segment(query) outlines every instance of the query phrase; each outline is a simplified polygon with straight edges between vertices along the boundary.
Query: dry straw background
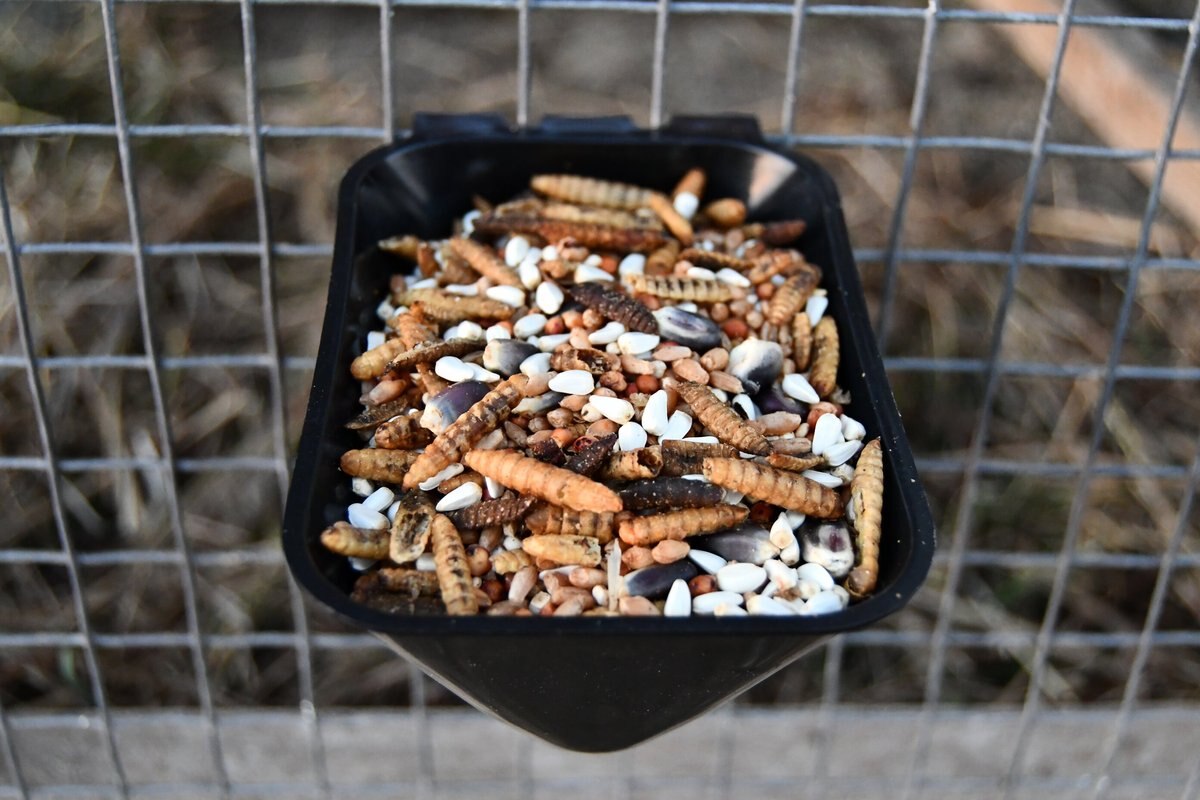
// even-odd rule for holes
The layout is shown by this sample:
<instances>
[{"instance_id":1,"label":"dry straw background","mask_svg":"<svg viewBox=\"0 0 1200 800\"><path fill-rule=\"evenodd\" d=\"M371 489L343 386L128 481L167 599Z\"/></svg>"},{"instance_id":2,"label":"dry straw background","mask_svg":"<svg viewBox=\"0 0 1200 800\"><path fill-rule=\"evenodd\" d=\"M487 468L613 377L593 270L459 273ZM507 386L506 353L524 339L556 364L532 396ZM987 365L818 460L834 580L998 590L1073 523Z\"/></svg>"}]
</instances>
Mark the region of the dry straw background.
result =
<instances>
[{"instance_id":1,"label":"dry straw background","mask_svg":"<svg viewBox=\"0 0 1200 800\"><path fill-rule=\"evenodd\" d=\"M236 5L122 3L115 10L131 122L241 124L246 112L239 10ZM271 5L256 8L262 114L267 125L381 125L377 9ZM794 126L802 133L907 135L922 31L921 21L814 17L807 20ZM7 2L0 6L0 125L113 121L99 4ZM397 125L419 110L515 112L517 27L511 12L398 8L392 24ZM654 15L538 10L532 15L532 120L545 113L626 114L648 123ZM116 142L110 137L0 138L0 158L19 243L130 240ZM256 240L253 168L244 139L200 137L135 140L133 151L147 243ZM777 132L786 70L788 17L674 16L667 48L665 106L670 113L744 112ZM1006 252L1011 249L1028 156L937 148L920 154L903 231L904 248ZM39 356L142 353L133 262L127 255L26 255L21 261ZM936 42L925 134L1031 138L1044 82L1014 54L999 25L947 23ZM148 261L155 340L163 357L264 351L259 262L255 257L151 257ZM1004 360L1104 365L1123 292L1124 270L1023 267L1005 333ZM1060 255L1130 255L1148 192L1122 161L1051 156L1038 182L1029 252ZM911 260L902 263L886 356L985 358L1005 266ZM146 374L139 369L42 368L56 450L61 458L156 455L159 447ZM267 372L256 367L166 369L164 389L178 458L272 454ZM985 458L1035 463L1082 461L1102 381L1099 373L1076 379L1008 375L1001 379ZM1140 276L1124 364L1200 367L1198 233L1164 209L1156 218L1151 255L1190 260L1190 269L1149 269ZM930 497L943 535L952 531L963 479L935 463L966 453L978 418L983 373L893 370L892 382ZM81 552L171 548L167 498L154 472L68 472L61 483L70 535ZM345 169L376 140L268 139L265 149L272 231L278 242L323 244L333 241L336 185ZM1105 420L1100 462L1189 466L1196 453L1200 400L1194 381L1121 380ZM178 488L186 533L197 553L278 546L281 498L274 473L181 472ZM1041 476L1030 473L982 478L974 516L972 549L1057 553L1077 480ZM1180 478L1095 479L1082 526L1081 551L1159 554L1172 531L1186 484ZM92 625L101 633L186 631L176 566L87 566L82 575ZM329 257L278 256L274 262L280 342L286 358L288 438L298 439L323 310ZM210 633L292 630L284 567L278 564L199 568L200 627ZM855 248L884 249L903 166L903 149L819 148L810 151L838 180ZM1054 574L1052 568L966 567L955 612L956 631L1037 631ZM0 700L8 711L90 706L85 660L72 648L0 649ZM1072 574L1058 627L1065 631L1138 632L1157 572L1079 567ZM196 705L195 679L186 649L105 648L99 659L110 703L118 707ZM407 666L383 649L315 652L318 706L405 705L411 700ZM209 650L214 699L220 707L298 703L296 660L290 649ZM0 632L74 631L76 627L63 566L0 563ZM920 701L930 654L923 648L850 647L842 657L841 697L852 704ZM1028 684L1029 649L951 647L942 698L949 703L1020 704ZM1045 688L1052 705L1119 701L1133 651L1085 647L1053 651ZM0 549L58 548L43 475L18 469L0 473ZM23 369L0 369L0 453L40 455ZM1147 664L1144 699L1200 701L1200 653L1162 646ZM822 659L804 660L749 692L743 703L807 703L821 697ZM1110 31L1118 47L1151 46L1145 74L1168 88L1179 69L1186 33ZM1200 568L1177 571L1160 621L1162 630L1193 630L1200 619ZM910 608L885 625L918 633L932 630L946 571L942 564ZM1071 109L1059 103L1053 116L1052 141L1105 145ZM19 354L12 286L0 280L0 353ZM1122 3L1119 13L1188 18L1194 3ZM860 264L873 312L878 306L885 269L878 259ZM315 604L309 604L314 632L350 630ZM1194 79L1185 109L1200 117L1200 87ZM1195 514L1182 552L1200 550ZM430 687L429 703L457 703L451 694ZM1079 14L1109 8L1081 1Z\"/></svg>"}]
</instances>

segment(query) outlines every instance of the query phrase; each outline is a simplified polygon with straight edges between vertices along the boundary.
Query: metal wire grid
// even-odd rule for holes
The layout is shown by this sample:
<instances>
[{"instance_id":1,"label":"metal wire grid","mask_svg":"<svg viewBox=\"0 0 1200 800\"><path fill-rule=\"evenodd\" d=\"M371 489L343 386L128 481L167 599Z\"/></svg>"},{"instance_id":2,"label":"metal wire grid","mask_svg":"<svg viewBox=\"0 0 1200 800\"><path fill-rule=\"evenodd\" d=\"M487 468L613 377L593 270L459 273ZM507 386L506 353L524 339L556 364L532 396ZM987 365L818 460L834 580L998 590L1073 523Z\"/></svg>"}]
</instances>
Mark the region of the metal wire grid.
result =
<instances>
[{"instance_id":1,"label":"metal wire grid","mask_svg":"<svg viewBox=\"0 0 1200 800\"><path fill-rule=\"evenodd\" d=\"M283 389L285 371L311 370L311 359L284 357L279 346L273 263L277 257L329 257L332 245L275 242L269 225L264 140L272 139L349 138L388 141L396 138L391 17L398 8L454 8L516 11L517 29L516 123L529 123L531 78L530 16L535 10L612 11L655 15L650 125L662 124L667 38L671 17L690 14L764 15L790 19L789 47L777 145L816 148L870 148L904 152L903 170L885 248L857 251L859 262L883 263L885 277L877 329L883 350L890 335L901 264L914 261L1003 266L1006 272L986 358L887 358L888 371L983 375L984 394L970 449L964 458L922 459L923 473L963 475L964 500L938 560L947 570L905 785L905 796L919 796L937 784L925 774L934 723L940 713L943 667L949 647L1033 647L1032 671L1003 795L1031 786L1024 767L1051 648L1100 647L1134 650L1134 662L1103 752L1104 769L1089 784L1093 798L1110 789L1109 769L1135 714L1146 661L1156 648L1200 646L1200 631L1157 631L1170 577L1176 569L1200 566L1200 555L1180 553L1200 478L1200 447L1190 467L1165 464L1097 464L1105 415L1119 379L1200 382L1200 365L1165 367L1120 363L1140 274L1144 269L1200 270L1200 262L1185 258L1152 258L1149 253L1150 228L1159 210L1164 174L1171 161L1200 159L1200 151L1171 148L1200 37L1200 3L1190 20L1075 14L1076 0L1066 0L1059 15L946 9L936 0L921 8L783 3L622 0L315 0L322 5L378 7L379 11L382 127L264 125L260 109L254 15L256 5L284 4L285 0L205 0L240 7L247 100L244 125L134 125L128 121L113 0L97 0L101 10L115 124L0 125L0 137L99 137L116 139L130 232L130 242L17 242L3 174L0 170L0 225L22 352L0 357L0 369L24 370L33 401L42 457L0 456L0 470L32 471L46 477L59 550L0 550L0 563L61 565L67 569L78 632L0 633L0 650L34 646L79 647L84 653L97 711L94 718L117 783L82 787L111 796L131 796L96 655L101 648L183 647L191 652L202 724L222 797L245 793L228 777L204 655L211 648L285 647L296 653L300 688L299 718L313 759L316 796L328 796L330 787L313 687L313 651L378 647L375 638L359 634L311 634L299 590L288 581L294 632L205 635L199 630L195 578L198 567L282 563L275 551L193 553L183 528L176 490L178 474L230 470L273 473L284 496L290 470ZM1066 46L1073 27L1187 32L1187 47L1159 147L1150 150L1052 143L1048 136ZM908 136L797 134L793 126L806 20L816 17L919 19L924 25ZM1046 81L1036 132L1030 141L992 137L924 135L932 54L942 25L950 21L1055 26L1057 40L1051 77ZM136 139L221 136L247 143L254 177L257 241L144 243L131 144ZM145 355L37 356L20 264L24 255L124 255L133 258ZM175 256L254 256L259 262L265 347L258 355L158 356L146 279L148 257ZM919 154L940 148L1028 155L1029 165L1010 252L906 249L903 232ZM1055 156L1117 160L1152 159L1156 169L1132 257L1045 255L1025 252L1037 180L1048 158ZM1019 272L1023 267L1125 271L1124 294L1107 363L1066 365L1000 360L1001 346ZM100 367L146 372L150 383L161 456L60 459L55 456L40 370ZM272 457L175 458L162 388L164 372L203 367L250 367L267 371L273 445ZM999 380L1006 376L1099 378L1103 386L1084 463L1032 463L984 458ZM60 495L61 475L102 470L158 471L169 499L173 549L76 553ZM1059 553L982 552L970 548L975 494L983 477L1020 474L1075 479L1077 488ZM1175 528L1164 552L1154 555L1075 552L1091 483L1099 477L1153 477L1187 481ZM80 577L83 566L165 563L178 567L186 608L186 633L97 634L89 624ZM1054 567L1050 599L1038 633L953 631L951 623L963 569L973 566ZM1060 632L1055 626L1072 568L1096 567L1156 569L1156 582L1143 627L1138 633ZM929 637L919 632L875 630L839 636L826 651L821 713L830 721L840 713L840 669L847 644L925 648ZM3 796L38 797L22 776L9 714L0 706L4 761L12 785L0 787ZM411 681L419 748L429 751L423 680ZM421 758L419 790L427 794L434 786L428 758ZM1200 763L1184 787L1185 798L1200 792ZM732 743L723 736L721 764L731 766Z\"/></svg>"}]
</instances>

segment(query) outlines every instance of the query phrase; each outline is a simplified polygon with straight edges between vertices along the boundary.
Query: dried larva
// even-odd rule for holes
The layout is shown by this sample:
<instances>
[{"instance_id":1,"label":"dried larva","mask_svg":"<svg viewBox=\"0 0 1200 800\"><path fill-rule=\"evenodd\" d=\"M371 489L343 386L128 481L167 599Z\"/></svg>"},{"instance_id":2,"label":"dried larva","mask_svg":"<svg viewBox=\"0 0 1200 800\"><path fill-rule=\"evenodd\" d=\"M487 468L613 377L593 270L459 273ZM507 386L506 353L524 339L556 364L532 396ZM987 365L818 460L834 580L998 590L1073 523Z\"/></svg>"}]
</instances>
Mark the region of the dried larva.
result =
<instances>
[{"instance_id":1,"label":"dried larva","mask_svg":"<svg viewBox=\"0 0 1200 800\"><path fill-rule=\"evenodd\" d=\"M390 530L389 541L389 558L399 564L414 561L424 552L428 544L431 532L431 524L435 514L433 504L423 492L411 491L404 494L401 498Z\"/></svg>"},{"instance_id":2,"label":"dried larva","mask_svg":"<svg viewBox=\"0 0 1200 800\"><path fill-rule=\"evenodd\" d=\"M729 285L717 280L681 277L670 275L665 276L641 275L626 275L626 279L634 292L672 300L702 303L725 302L733 299L733 291Z\"/></svg>"},{"instance_id":3,"label":"dried larva","mask_svg":"<svg viewBox=\"0 0 1200 800\"><path fill-rule=\"evenodd\" d=\"M391 237L378 242L379 249L392 254L415 261L418 256L418 250L423 243L418 237L410 235Z\"/></svg>"},{"instance_id":4,"label":"dried larva","mask_svg":"<svg viewBox=\"0 0 1200 800\"><path fill-rule=\"evenodd\" d=\"M811 355L812 343L812 328L811 321L807 314L797 314L793 319L791 324L792 338L792 354L794 362L794 368L798 371L804 371L808 369Z\"/></svg>"},{"instance_id":5,"label":"dried larva","mask_svg":"<svg viewBox=\"0 0 1200 800\"><path fill-rule=\"evenodd\" d=\"M433 277L438 271L439 266L436 259L434 248L423 242L417 250L416 257L419 272L424 278Z\"/></svg>"},{"instance_id":6,"label":"dried larva","mask_svg":"<svg viewBox=\"0 0 1200 800\"><path fill-rule=\"evenodd\" d=\"M669 440L660 444L662 465L661 474L665 477L676 477L684 475L699 474L705 458L738 458L738 449L730 445L699 442L690 442L679 440Z\"/></svg>"},{"instance_id":7,"label":"dried larva","mask_svg":"<svg viewBox=\"0 0 1200 800\"><path fill-rule=\"evenodd\" d=\"M492 569L499 575L508 575L513 574L528 566L532 566L533 557L523 550L516 550L512 551L504 550L492 556Z\"/></svg>"},{"instance_id":8,"label":"dried larva","mask_svg":"<svg viewBox=\"0 0 1200 800\"><path fill-rule=\"evenodd\" d=\"M459 461L463 454L507 418L512 409L522 398L522 391L528 380L527 376L515 375L500 384L471 407L433 440L415 462L404 479L405 488L413 488L451 464Z\"/></svg>"},{"instance_id":9,"label":"dried larva","mask_svg":"<svg viewBox=\"0 0 1200 800\"><path fill-rule=\"evenodd\" d=\"M680 539L719 531L736 526L745 521L750 511L744 506L740 505L721 504L709 507L684 509L651 516L636 517L624 520L618 526L619 538L626 544L638 546L649 546L668 539Z\"/></svg>"},{"instance_id":10,"label":"dried larva","mask_svg":"<svg viewBox=\"0 0 1200 800\"><path fill-rule=\"evenodd\" d=\"M647 229L661 231L663 227L660 220L652 216L643 216L623 210L606 208L586 207L562 203L548 203L537 210L537 215L550 219L607 226L617 228Z\"/></svg>"},{"instance_id":11,"label":"dried larva","mask_svg":"<svg viewBox=\"0 0 1200 800\"><path fill-rule=\"evenodd\" d=\"M383 423L405 413L411 406L407 399L392 400L378 405L369 407L345 424L346 429L357 430L363 430L377 427Z\"/></svg>"},{"instance_id":12,"label":"dried larva","mask_svg":"<svg viewBox=\"0 0 1200 800\"><path fill-rule=\"evenodd\" d=\"M580 349L569 347L561 351L557 351L551 354L550 361L551 369L560 372L571 370L584 370L593 375L602 375L608 372L620 369L621 362L618 356L595 349Z\"/></svg>"},{"instance_id":13,"label":"dried larva","mask_svg":"<svg viewBox=\"0 0 1200 800\"><path fill-rule=\"evenodd\" d=\"M754 284L763 283L778 275L789 276L804 269L806 265L804 258L799 252L792 250L766 252L752 260L754 264L745 276Z\"/></svg>"},{"instance_id":14,"label":"dried larva","mask_svg":"<svg viewBox=\"0 0 1200 800\"><path fill-rule=\"evenodd\" d=\"M685 246L692 244L694 233L691 224L676 210L670 198L657 192L651 192L648 197L647 205L656 214L671 233Z\"/></svg>"},{"instance_id":15,"label":"dried larva","mask_svg":"<svg viewBox=\"0 0 1200 800\"><path fill-rule=\"evenodd\" d=\"M446 356L458 357L486 348L487 342L482 338L456 338L446 341L433 341L423 342L398 354L386 365L384 373L400 373L412 371L418 364L431 364Z\"/></svg>"},{"instance_id":16,"label":"dried larva","mask_svg":"<svg viewBox=\"0 0 1200 800\"><path fill-rule=\"evenodd\" d=\"M544 463L509 450L467 452L461 459L467 466L520 493L534 495L548 502L577 510L606 511L620 511L622 507L619 497L608 487L570 471Z\"/></svg>"},{"instance_id":17,"label":"dried larva","mask_svg":"<svg viewBox=\"0 0 1200 800\"><path fill-rule=\"evenodd\" d=\"M767 320L778 327L787 324L805 305L820 281L821 273L815 268L803 270L791 276L773 294L766 316Z\"/></svg>"},{"instance_id":18,"label":"dried larva","mask_svg":"<svg viewBox=\"0 0 1200 800\"><path fill-rule=\"evenodd\" d=\"M771 452L770 443L729 406L716 397L708 387L689 381L680 381L676 390L707 429L721 441L734 447L741 451L765 456Z\"/></svg>"},{"instance_id":19,"label":"dried larva","mask_svg":"<svg viewBox=\"0 0 1200 800\"><path fill-rule=\"evenodd\" d=\"M824 464L824 457L817 455L796 456L779 453L771 453L766 460L767 464L773 467L794 472L802 472L806 470L814 469Z\"/></svg>"},{"instance_id":20,"label":"dried larva","mask_svg":"<svg viewBox=\"0 0 1200 800\"><path fill-rule=\"evenodd\" d=\"M688 248L679 253L677 259L681 261L685 260L696 266L717 270L726 268L741 272L753 268L753 262L730 254L696 248Z\"/></svg>"},{"instance_id":21,"label":"dried larva","mask_svg":"<svg viewBox=\"0 0 1200 800\"><path fill-rule=\"evenodd\" d=\"M536 497L511 494L499 499L481 502L463 509L447 514L459 529L474 530L498 526L521 520L533 507L538 502Z\"/></svg>"},{"instance_id":22,"label":"dried larva","mask_svg":"<svg viewBox=\"0 0 1200 800\"><path fill-rule=\"evenodd\" d=\"M635 481L619 491L624 508L628 511L667 509L698 508L715 505L723 501L724 491L720 486L677 477Z\"/></svg>"},{"instance_id":23,"label":"dried larva","mask_svg":"<svg viewBox=\"0 0 1200 800\"><path fill-rule=\"evenodd\" d=\"M343 472L354 477L360 477L391 484L401 484L409 470L420 454L419 452L402 450L387 450L372 448L346 451L341 457L340 466Z\"/></svg>"},{"instance_id":24,"label":"dried larva","mask_svg":"<svg viewBox=\"0 0 1200 800\"><path fill-rule=\"evenodd\" d=\"M455 238L448 241L449 248L463 259L477 272L497 284L518 287L523 287L515 270L510 267L487 246L468 238Z\"/></svg>"},{"instance_id":25,"label":"dried larva","mask_svg":"<svg viewBox=\"0 0 1200 800\"><path fill-rule=\"evenodd\" d=\"M437 575L431 572L401 567L385 567L360 576L355 583L355 592L368 593L375 590L407 595L411 597L437 597L440 589Z\"/></svg>"},{"instance_id":26,"label":"dried larva","mask_svg":"<svg viewBox=\"0 0 1200 800\"><path fill-rule=\"evenodd\" d=\"M556 466L563 466L567 460L567 456L557 442L552 437L531 441L527 444L530 455L540 461Z\"/></svg>"},{"instance_id":27,"label":"dried larva","mask_svg":"<svg viewBox=\"0 0 1200 800\"><path fill-rule=\"evenodd\" d=\"M855 533L858 556L857 564L850 572L846 582L846 590L855 598L865 597L874 591L878 576L883 496L883 466L881 442L877 437L866 445L859 457L850 488L850 505L847 515Z\"/></svg>"},{"instance_id":28,"label":"dried larva","mask_svg":"<svg viewBox=\"0 0 1200 800\"><path fill-rule=\"evenodd\" d=\"M839 361L839 337L836 323L832 317L824 315L813 329L813 351L809 382L822 399L829 397L836 390Z\"/></svg>"},{"instance_id":29,"label":"dried larva","mask_svg":"<svg viewBox=\"0 0 1200 800\"><path fill-rule=\"evenodd\" d=\"M630 210L649 205L650 190L626 183L568 174L544 174L532 176L530 187L539 194L559 200L577 204L619 209Z\"/></svg>"},{"instance_id":30,"label":"dried larva","mask_svg":"<svg viewBox=\"0 0 1200 800\"><path fill-rule=\"evenodd\" d=\"M573 241L580 246L590 249L626 253L630 252L649 253L663 246L667 239L662 232L647 228L623 228L590 223L520 216L502 217L488 215L476 220L476 230L487 235L497 235L508 232L516 232L535 235L549 242Z\"/></svg>"},{"instance_id":31,"label":"dried larva","mask_svg":"<svg viewBox=\"0 0 1200 800\"><path fill-rule=\"evenodd\" d=\"M805 436L798 436L789 439L777 438L769 440L775 453L793 456L804 456L811 453L812 445L811 440Z\"/></svg>"},{"instance_id":32,"label":"dried larva","mask_svg":"<svg viewBox=\"0 0 1200 800\"><path fill-rule=\"evenodd\" d=\"M351 365L351 375L358 380L369 380L383 375L389 362L405 349L403 342L397 338L385 341L354 359Z\"/></svg>"},{"instance_id":33,"label":"dried larva","mask_svg":"<svg viewBox=\"0 0 1200 800\"><path fill-rule=\"evenodd\" d=\"M823 519L841 518L844 512L843 504L838 493L803 476L741 459L723 458L705 458L702 466L703 474L714 483L761 501Z\"/></svg>"},{"instance_id":34,"label":"dried larva","mask_svg":"<svg viewBox=\"0 0 1200 800\"><path fill-rule=\"evenodd\" d=\"M412 306L417 305L428 318L444 323L458 323L469 319L498 320L510 319L515 310L512 306L487 298L456 295L436 289L417 289L402 293L398 298L403 304Z\"/></svg>"},{"instance_id":35,"label":"dried larva","mask_svg":"<svg viewBox=\"0 0 1200 800\"><path fill-rule=\"evenodd\" d=\"M574 299L585 306L597 311L609 319L622 324L626 330L654 334L659 332L658 324L652 312L643 304L618 289L600 282L588 282L569 287L569 292Z\"/></svg>"},{"instance_id":36,"label":"dried larva","mask_svg":"<svg viewBox=\"0 0 1200 800\"><path fill-rule=\"evenodd\" d=\"M670 240L663 246L655 250L648 255L644 269L644 274L652 276L664 276L670 274L680 251L680 244L674 240Z\"/></svg>"},{"instance_id":37,"label":"dried larva","mask_svg":"<svg viewBox=\"0 0 1200 800\"><path fill-rule=\"evenodd\" d=\"M387 449L412 449L424 447L432 441L433 434L425 428L421 427L419 414L407 414L394 417L378 426L375 433L375 442L377 447Z\"/></svg>"},{"instance_id":38,"label":"dried larva","mask_svg":"<svg viewBox=\"0 0 1200 800\"><path fill-rule=\"evenodd\" d=\"M600 473L602 479L619 481L649 479L658 476L663 467L663 459L661 447L653 446L611 454Z\"/></svg>"},{"instance_id":39,"label":"dried larva","mask_svg":"<svg viewBox=\"0 0 1200 800\"><path fill-rule=\"evenodd\" d=\"M535 559L542 559L561 565L575 565L589 567L597 567L601 561L601 550L599 541L594 538L576 535L534 535L522 540L522 550Z\"/></svg>"},{"instance_id":40,"label":"dried larva","mask_svg":"<svg viewBox=\"0 0 1200 800\"><path fill-rule=\"evenodd\" d=\"M388 556L388 530L372 530L355 527L345 521L338 521L321 533L320 538L322 545L332 552L351 557L370 559L382 559Z\"/></svg>"},{"instance_id":41,"label":"dried larva","mask_svg":"<svg viewBox=\"0 0 1200 800\"><path fill-rule=\"evenodd\" d=\"M451 521L443 515L435 514L431 524L431 543L442 600L446 607L446 612L451 615L476 615L479 610L479 603L474 590L469 567L461 537Z\"/></svg>"},{"instance_id":42,"label":"dried larva","mask_svg":"<svg viewBox=\"0 0 1200 800\"><path fill-rule=\"evenodd\" d=\"M594 538L601 544L607 544L613 537L616 514L609 512L576 511L551 505L544 505L535 509L525 518L525 522L530 531L537 535L549 535L572 534Z\"/></svg>"},{"instance_id":43,"label":"dried larva","mask_svg":"<svg viewBox=\"0 0 1200 800\"><path fill-rule=\"evenodd\" d=\"M593 477L606 462L616 443L618 438L615 434L601 436L586 444L579 446L579 439L574 444L575 452L569 457L564 465L565 469L587 477Z\"/></svg>"},{"instance_id":44,"label":"dried larva","mask_svg":"<svg viewBox=\"0 0 1200 800\"><path fill-rule=\"evenodd\" d=\"M801 219L783 220L763 223L761 232L758 236L765 244L775 247L781 247L792 243L802 235L807 228L807 223Z\"/></svg>"},{"instance_id":45,"label":"dried larva","mask_svg":"<svg viewBox=\"0 0 1200 800\"><path fill-rule=\"evenodd\" d=\"M677 197L681 194L689 194L696 198L703 196L707 180L705 171L701 168L697 167L693 167L687 171L674 188L672 192L672 198Z\"/></svg>"}]
</instances>

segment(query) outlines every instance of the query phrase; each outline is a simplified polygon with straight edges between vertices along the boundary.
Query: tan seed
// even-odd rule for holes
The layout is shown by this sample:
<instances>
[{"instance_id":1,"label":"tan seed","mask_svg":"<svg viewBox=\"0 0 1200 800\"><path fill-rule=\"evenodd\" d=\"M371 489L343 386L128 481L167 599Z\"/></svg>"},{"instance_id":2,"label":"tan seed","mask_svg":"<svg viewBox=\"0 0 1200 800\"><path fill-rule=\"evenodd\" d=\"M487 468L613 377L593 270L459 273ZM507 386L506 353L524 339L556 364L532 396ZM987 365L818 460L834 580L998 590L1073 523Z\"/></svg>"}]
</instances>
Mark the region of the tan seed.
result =
<instances>
[{"instance_id":1,"label":"tan seed","mask_svg":"<svg viewBox=\"0 0 1200 800\"><path fill-rule=\"evenodd\" d=\"M655 604L645 597L636 596L634 597L622 597L618 602L618 612L623 615L630 616L660 616L661 613Z\"/></svg>"},{"instance_id":2,"label":"tan seed","mask_svg":"<svg viewBox=\"0 0 1200 800\"><path fill-rule=\"evenodd\" d=\"M701 366L699 362L690 358L675 361L672 366L672 370L681 380L690 381L701 384L706 385L710 382L710 377L708 372Z\"/></svg>"},{"instance_id":3,"label":"tan seed","mask_svg":"<svg viewBox=\"0 0 1200 800\"><path fill-rule=\"evenodd\" d=\"M628 548L622 552L621 560L622 564L630 570L640 569L656 563L650 548L644 547L636 546Z\"/></svg>"},{"instance_id":4,"label":"tan seed","mask_svg":"<svg viewBox=\"0 0 1200 800\"><path fill-rule=\"evenodd\" d=\"M700 359L700 365L707 371L722 370L728 366L729 360L729 353L723 348L718 347L707 351Z\"/></svg>"},{"instance_id":5,"label":"tan seed","mask_svg":"<svg viewBox=\"0 0 1200 800\"><path fill-rule=\"evenodd\" d=\"M693 353L690 348L680 345L665 345L656 349L652 354L654 359L665 362L669 362L691 357Z\"/></svg>"},{"instance_id":6,"label":"tan seed","mask_svg":"<svg viewBox=\"0 0 1200 800\"><path fill-rule=\"evenodd\" d=\"M654 560L658 563L663 564L673 563L686 557L690 549L690 545L683 541L669 540L664 540L655 545L651 552Z\"/></svg>"}]
</instances>

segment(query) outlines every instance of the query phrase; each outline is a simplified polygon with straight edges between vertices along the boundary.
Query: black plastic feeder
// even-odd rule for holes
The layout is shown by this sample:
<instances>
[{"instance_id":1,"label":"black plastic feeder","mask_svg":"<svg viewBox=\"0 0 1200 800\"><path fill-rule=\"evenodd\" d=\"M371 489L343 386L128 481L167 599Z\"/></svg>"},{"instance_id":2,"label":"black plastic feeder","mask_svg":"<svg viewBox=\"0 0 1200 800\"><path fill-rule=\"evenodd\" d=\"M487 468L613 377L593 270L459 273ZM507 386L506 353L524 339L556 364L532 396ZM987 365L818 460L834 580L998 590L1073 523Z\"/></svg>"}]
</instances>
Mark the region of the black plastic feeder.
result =
<instances>
[{"instance_id":1,"label":"black plastic feeder","mask_svg":"<svg viewBox=\"0 0 1200 800\"><path fill-rule=\"evenodd\" d=\"M766 146L754 120L745 118L684 118L656 131L638 130L627 118L547 119L540 127L513 132L501 118L488 116L418 116L411 137L368 154L351 168L341 184L335 253L319 354L284 521L283 542L289 566L302 586L341 615L371 631L477 707L564 748L597 752L624 749L680 725L752 686L836 634L867 626L902 608L922 584L933 556L936 532L872 333L834 182L813 160ZM405 232L432 239L446 236L476 194L498 202L525 190L532 173L571 172L667 189L692 165L707 170L709 197L735 196L745 200L753 220L804 218L809 226L799 245L807 258L824 269L824 282L841 335L842 357L839 384L851 391L853 416L883 441L886 479L879 589L873 597L830 616L723 618L467 618L389 615L354 603L348 597L356 575L345 558L326 551L318 542L319 532L342 516L353 499L348 478L338 468L340 454L361 442L343 423L358 412L360 388L348 370L368 331L380 326L374 312L401 262L376 249L377 240Z\"/></svg>"}]
</instances>

